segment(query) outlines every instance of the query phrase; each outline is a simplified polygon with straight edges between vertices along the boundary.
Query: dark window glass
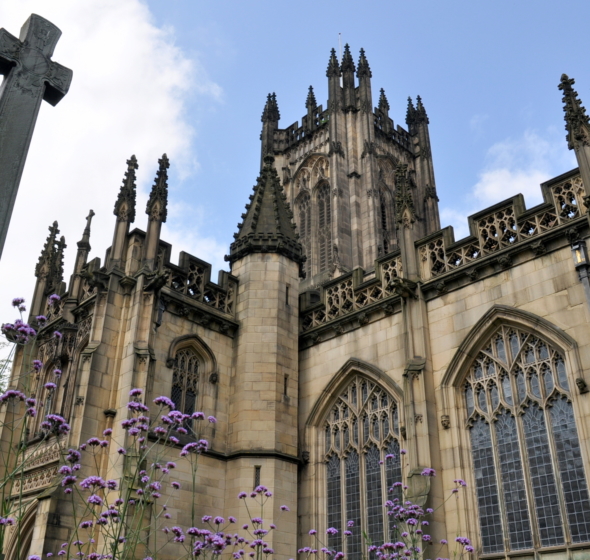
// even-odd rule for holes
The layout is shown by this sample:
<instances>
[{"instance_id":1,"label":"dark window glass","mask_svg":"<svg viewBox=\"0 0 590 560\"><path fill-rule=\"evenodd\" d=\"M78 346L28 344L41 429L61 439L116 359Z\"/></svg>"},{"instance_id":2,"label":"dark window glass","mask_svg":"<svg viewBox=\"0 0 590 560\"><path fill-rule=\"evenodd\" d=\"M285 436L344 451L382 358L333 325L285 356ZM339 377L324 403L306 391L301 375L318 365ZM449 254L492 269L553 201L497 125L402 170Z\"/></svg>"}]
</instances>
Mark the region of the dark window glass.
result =
<instances>
[{"instance_id":1,"label":"dark window glass","mask_svg":"<svg viewBox=\"0 0 590 560\"><path fill-rule=\"evenodd\" d=\"M328 462L327 483L328 526L337 529L338 533L335 535L328 535L328 546L339 552L342 548L341 544L342 522L341 483L340 460L337 456L333 455Z\"/></svg>"},{"instance_id":2,"label":"dark window glass","mask_svg":"<svg viewBox=\"0 0 590 560\"><path fill-rule=\"evenodd\" d=\"M570 529L573 543L590 541L590 505L587 486L584 473L582 457L575 422L572 405L566 398L559 398L549 410L551 418L561 480L563 488Z\"/></svg>"},{"instance_id":3,"label":"dark window glass","mask_svg":"<svg viewBox=\"0 0 590 560\"><path fill-rule=\"evenodd\" d=\"M481 417L474 424L471 430L472 453L475 472L476 487L479 509L480 523L483 551L485 553L504 551L502 525L500 515L498 493L493 456L493 450L489 427Z\"/></svg>"},{"instance_id":4,"label":"dark window glass","mask_svg":"<svg viewBox=\"0 0 590 560\"><path fill-rule=\"evenodd\" d=\"M523 421L531 482L533 489L538 526L542 546L558 545L564 542L558 495L551 460L551 454L547 437L543 412L537 405L533 404L526 411L523 417Z\"/></svg>"},{"instance_id":5,"label":"dark window glass","mask_svg":"<svg viewBox=\"0 0 590 560\"><path fill-rule=\"evenodd\" d=\"M362 536L359 528L361 527L360 508L360 480L359 457L357 452L353 450L346 459L346 510L347 512L346 521L353 521L355 529L352 532L352 536L347 537L347 557L353 560L360 560L362 557Z\"/></svg>"},{"instance_id":6,"label":"dark window glass","mask_svg":"<svg viewBox=\"0 0 590 560\"><path fill-rule=\"evenodd\" d=\"M368 529L367 533L373 545L379 545L383 544L383 509L380 460L380 452L376 446L372 445L367 453L365 457L366 473L366 495L367 511Z\"/></svg>"},{"instance_id":7,"label":"dark window glass","mask_svg":"<svg viewBox=\"0 0 590 560\"><path fill-rule=\"evenodd\" d=\"M511 549L523 549L532 547L532 539L528 509L525 483L518 442L516 421L507 410L499 418L496 424L496 431L498 446L499 461L504 499L506 507L507 527L509 532Z\"/></svg>"}]
</instances>

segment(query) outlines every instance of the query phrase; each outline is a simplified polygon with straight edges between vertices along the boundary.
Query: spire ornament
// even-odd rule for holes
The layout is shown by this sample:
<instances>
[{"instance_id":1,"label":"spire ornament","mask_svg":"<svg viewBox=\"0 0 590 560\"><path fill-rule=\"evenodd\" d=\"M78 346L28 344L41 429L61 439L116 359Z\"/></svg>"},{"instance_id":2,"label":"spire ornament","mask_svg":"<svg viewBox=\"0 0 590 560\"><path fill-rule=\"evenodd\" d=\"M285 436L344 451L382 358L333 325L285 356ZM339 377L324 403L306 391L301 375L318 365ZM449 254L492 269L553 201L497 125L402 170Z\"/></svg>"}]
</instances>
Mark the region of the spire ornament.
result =
<instances>
[{"instance_id":1,"label":"spire ornament","mask_svg":"<svg viewBox=\"0 0 590 560\"><path fill-rule=\"evenodd\" d=\"M421 97L418 94L417 98L416 115L416 119L417 124L419 124L424 123L429 124L429 120L425 109L422 103Z\"/></svg>"},{"instance_id":2,"label":"spire ornament","mask_svg":"<svg viewBox=\"0 0 590 560\"><path fill-rule=\"evenodd\" d=\"M238 227L239 231L234 235L235 241L230 245L230 254L225 256L225 260L232 263L252 253L279 253L302 265L305 260L302 247L298 240L292 213L288 204L276 170L273 164L275 158L271 155L265 155L261 173L254 188L254 192L250 198L251 202L246 205L246 213L242 215L243 221Z\"/></svg>"},{"instance_id":3,"label":"spire ornament","mask_svg":"<svg viewBox=\"0 0 590 560\"><path fill-rule=\"evenodd\" d=\"M411 97L408 97L408 102L406 116L406 124L409 126L414 125L415 121L416 110L413 104Z\"/></svg>"},{"instance_id":4,"label":"spire ornament","mask_svg":"<svg viewBox=\"0 0 590 560\"><path fill-rule=\"evenodd\" d=\"M305 106L308 109L314 110L313 109L317 108L317 104L313 89L313 88L310 84L309 88Z\"/></svg>"},{"instance_id":5,"label":"spire ornament","mask_svg":"<svg viewBox=\"0 0 590 560\"><path fill-rule=\"evenodd\" d=\"M563 99L566 125L565 128L567 132L566 138L568 143L568 148L571 150L582 146L586 146L590 145L590 121L576 91L572 87L576 80L569 78L566 74L562 74L560 83L558 88L563 91Z\"/></svg>"},{"instance_id":6,"label":"spire ornament","mask_svg":"<svg viewBox=\"0 0 590 560\"><path fill-rule=\"evenodd\" d=\"M168 185L167 183L168 177L167 170L169 167L169 161L167 155L165 153L158 161L159 166L146 208L146 212L149 216L149 221L155 221L166 222L167 212Z\"/></svg>"},{"instance_id":7,"label":"spire ornament","mask_svg":"<svg viewBox=\"0 0 590 560\"><path fill-rule=\"evenodd\" d=\"M366 77L371 78L372 74L367 60L365 54L364 48L360 48L360 56L357 69L357 78Z\"/></svg>"},{"instance_id":8,"label":"spire ornament","mask_svg":"<svg viewBox=\"0 0 590 560\"><path fill-rule=\"evenodd\" d=\"M355 72L355 67L348 43L344 46L344 52L341 65L341 72Z\"/></svg>"},{"instance_id":9,"label":"spire ornament","mask_svg":"<svg viewBox=\"0 0 590 560\"><path fill-rule=\"evenodd\" d=\"M390 105L389 104L383 88L381 88L380 91L380 95L378 105L378 110L384 114L388 113L390 109Z\"/></svg>"},{"instance_id":10,"label":"spire ornament","mask_svg":"<svg viewBox=\"0 0 590 560\"><path fill-rule=\"evenodd\" d=\"M124 176L123 183L120 189L114 208L114 215L117 216L118 221L134 222L136 210L136 176L135 172L138 168L138 163L134 154L127 162L127 169Z\"/></svg>"},{"instance_id":11,"label":"spire ornament","mask_svg":"<svg viewBox=\"0 0 590 560\"><path fill-rule=\"evenodd\" d=\"M334 48L332 48L326 75L328 78L337 77L341 77L341 70L336 56L336 52Z\"/></svg>"},{"instance_id":12,"label":"spire ornament","mask_svg":"<svg viewBox=\"0 0 590 560\"><path fill-rule=\"evenodd\" d=\"M39 278L46 278L50 273L51 265L56 249L56 238L60 231L58 227L58 222L55 220L49 228L49 234L46 240L37 264L35 270L35 276Z\"/></svg>"},{"instance_id":13,"label":"spire ornament","mask_svg":"<svg viewBox=\"0 0 590 560\"><path fill-rule=\"evenodd\" d=\"M278 123L280 119L280 114L277 103L276 98L276 94L273 92L271 95L270 92L267 96L267 100L265 105L261 119L263 123L269 122Z\"/></svg>"}]
</instances>

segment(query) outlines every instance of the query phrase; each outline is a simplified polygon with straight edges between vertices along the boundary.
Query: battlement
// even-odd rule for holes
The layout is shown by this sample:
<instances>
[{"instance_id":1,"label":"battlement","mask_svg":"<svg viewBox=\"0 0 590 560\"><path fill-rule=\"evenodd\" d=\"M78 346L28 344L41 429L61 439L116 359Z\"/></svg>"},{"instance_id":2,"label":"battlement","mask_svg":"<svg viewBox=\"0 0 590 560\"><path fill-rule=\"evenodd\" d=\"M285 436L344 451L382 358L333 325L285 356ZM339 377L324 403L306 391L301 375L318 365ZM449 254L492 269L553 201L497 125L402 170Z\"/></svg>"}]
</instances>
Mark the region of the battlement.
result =
<instances>
[{"instance_id":1,"label":"battlement","mask_svg":"<svg viewBox=\"0 0 590 560\"><path fill-rule=\"evenodd\" d=\"M470 235L455 242L453 227L449 226L416 242L421 264L420 276L425 281L459 268L468 266L486 256L516 245L568 223L584 215L587 209L584 203L584 186L577 168L541 184L541 188L544 202L527 210L523 196L519 194L494 205L468 217Z\"/></svg>"}]
</instances>

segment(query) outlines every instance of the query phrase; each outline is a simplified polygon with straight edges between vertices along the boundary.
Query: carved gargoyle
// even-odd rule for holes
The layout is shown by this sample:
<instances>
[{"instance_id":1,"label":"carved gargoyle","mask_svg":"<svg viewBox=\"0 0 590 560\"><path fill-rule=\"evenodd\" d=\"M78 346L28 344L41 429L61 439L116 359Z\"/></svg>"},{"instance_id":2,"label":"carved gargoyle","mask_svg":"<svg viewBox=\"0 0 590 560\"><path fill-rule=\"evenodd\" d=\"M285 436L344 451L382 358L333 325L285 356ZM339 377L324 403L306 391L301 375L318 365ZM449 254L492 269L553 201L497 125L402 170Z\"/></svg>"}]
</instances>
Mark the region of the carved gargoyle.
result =
<instances>
[{"instance_id":1,"label":"carved gargoyle","mask_svg":"<svg viewBox=\"0 0 590 560\"><path fill-rule=\"evenodd\" d=\"M152 292L157 293L163 287L167 284L170 275L170 271L165 270L163 271L158 271L151 274L146 274L146 283L144 287L144 292Z\"/></svg>"},{"instance_id":2,"label":"carved gargoyle","mask_svg":"<svg viewBox=\"0 0 590 560\"><path fill-rule=\"evenodd\" d=\"M397 277L393 277L388 284L388 288L395 293L395 294L407 299L408 297L416 298L416 283L412 281Z\"/></svg>"}]
</instances>

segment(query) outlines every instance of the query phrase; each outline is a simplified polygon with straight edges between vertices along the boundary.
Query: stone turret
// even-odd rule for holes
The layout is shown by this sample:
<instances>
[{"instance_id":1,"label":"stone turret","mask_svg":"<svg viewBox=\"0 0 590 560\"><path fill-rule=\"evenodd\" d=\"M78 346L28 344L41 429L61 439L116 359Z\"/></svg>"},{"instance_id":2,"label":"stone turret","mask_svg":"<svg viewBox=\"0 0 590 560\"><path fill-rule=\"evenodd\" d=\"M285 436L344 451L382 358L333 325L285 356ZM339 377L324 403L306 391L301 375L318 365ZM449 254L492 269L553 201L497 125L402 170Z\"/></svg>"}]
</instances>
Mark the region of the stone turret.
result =
<instances>
[{"instance_id":1,"label":"stone turret","mask_svg":"<svg viewBox=\"0 0 590 560\"><path fill-rule=\"evenodd\" d=\"M568 149L574 150L587 196L590 195L590 120L582 103L573 87L575 80L569 78L566 74L562 74L560 83L558 87L563 93L563 99L566 125L565 128L567 132L566 138L568 143ZM590 201L588 197L585 201L587 208Z\"/></svg>"},{"instance_id":2,"label":"stone turret","mask_svg":"<svg viewBox=\"0 0 590 560\"><path fill-rule=\"evenodd\" d=\"M298 434L297 427L298 393L298 288L300 269L304 257L278 175L273 165L274 157L267 155L264 159L264 166L255 186L238 232L226 259L231 262L232 272L239 280L236 318L241 323L236 343L236 371L232 383L230 399L230 421L233 426L228 442L228 452L237 458L228 464L228 500L238 508L243 508L243 502L236 499L241 481L253 479L255 468L259 469L261 483L275 490L271 509L268 513L269 521L274 523L280 512L280 507L297 489ZM280 541L271 535L272 547L281 555L292 555L293 551L283 544L289 540L282 536ZM295 543L297 529L293 526L285 529Z\"/></svg>"},{"instance_id":3,"label":"stone turret","mask_svg":"<svg viewBox=\"0 0 590 560\"><path fill-rule=\"evenodd\" d=\"M144 267L149 271L153 271L156 263L162 223L166 223L167 215L168 185L167 183L168 177L167 171L169 167L169 161L167 155L163 154L162 158L158 160L159 167L155 179L146 208L146 213L149 217L148 225L144 247L144 257L143 261Z\"/></svg>"},{"instance_id":4,"label":"stone turret","mask_svg":"<svg viewBox=\"0 0 590 560\"><path fill-rule=\"evenodd\" d=\"M434 171L428 125L429 120L420 96L418 96L415 108L410 97L408 101L408 108L406 120L413 140L413 146L415 158L415 181L417 188L416 202L421 209L422 227L418 228L417 235L422 237L440 229L440 221Z\"/></svg>"},{"instance_id":5,"label":"stone turret","mask_svg":"<svg viewBox=\"0 0 590 560\"><path fill-rule=\"evenodd\" d=\"M305 106L306 106L307 111L305 127L308 132L312 132L316 129L315 117L314 113L317 108L317 104L312 85L309 88Z\"/></svg>"},{"instance_id":6,"label":"stone turret","mask_svg":"<svg viewBox=\"0 0 590 560\"><path fill-rule=\"evenodd\" d=\"M348 43L344 48L344 52L341 65L343 92L343 111L348 112L357 110L357 100L354 75L355 73L355 67Z\"/></svg>"},{"instance_id":7,"label":"stone turret","mask_svg":"<svg viewBox=\"0 0 590 560\"><path fill-rule=\"evenodd\" d=\"M114 214L117 218L109 260L108 269L120 268L122 260L130 224L134 222L136 211L136 172L138 164L134 154L127 162L127 169L114 208Z\"/></svg>"}]
</instances>

